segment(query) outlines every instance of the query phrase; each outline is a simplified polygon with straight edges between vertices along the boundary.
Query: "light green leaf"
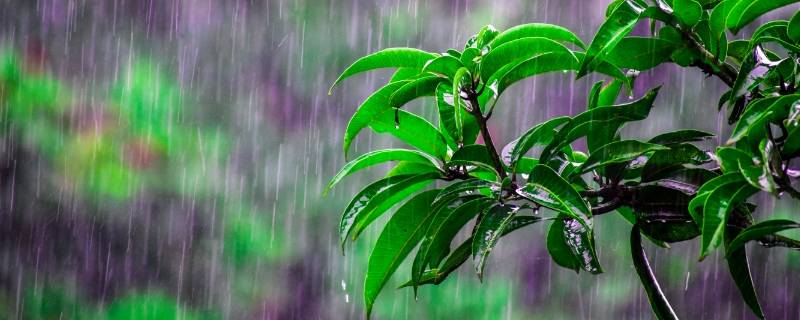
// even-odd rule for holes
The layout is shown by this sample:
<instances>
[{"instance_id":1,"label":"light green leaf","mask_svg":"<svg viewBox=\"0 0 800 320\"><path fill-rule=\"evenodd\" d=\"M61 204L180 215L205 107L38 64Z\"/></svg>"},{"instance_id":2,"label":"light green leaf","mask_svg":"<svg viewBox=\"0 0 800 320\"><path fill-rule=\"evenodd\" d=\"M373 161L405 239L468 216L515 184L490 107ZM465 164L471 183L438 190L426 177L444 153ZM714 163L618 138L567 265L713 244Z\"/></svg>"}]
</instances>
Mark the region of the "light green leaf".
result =
<instances>
[{"instance_id":1,"label":"light green leaf","mask_svg":"<svg viewBox=\"0 0 800 320\"><path fill-rule=\"evenodd\" d=\"M398 68L392 76L389 81L389 83L406 80L412 80L420 75L420 70L415 68L407 68Z\"/></svg>"},{"instance_id":2,"label":"light green leaf","mask_svg":"<svg viewBox=\"0 0 800 320\"><path fill-rule=\"evenodd\" d=\"M678 318L659 285L648 262L646 254L642 245L640 230L636 225L631 232L630 242L631 244L631 253L634 266L639 277L654 313L659 320L672 319L678 319Z\"/></svg>"},{"instance_id":3,"label":"light green leaf","mask_svg":"<svg viewBox=\"0 0 800 320\"><path fill-rule=\"evenodd\" d=\"M397 149L383 149L364 154L344 165L336 175L329 182L324 192L326 194L340 181L345 177L351 174L368 167L385 162L392 161L403 161L419 163L437 168L441 167L437 160L426 154L415 150Z\"/></svg>"},{"instance_id":4,"label":"light green leaf","mask_svg":"<svg viewBox=\"0 0 800 320\"><path fill-rule=\"evenodd\" d=\"M445 76L448 78L453 79L457 70L463 66L460 59L449 54L444 54L444 55L428 61L423 68L421 72L428 72L437 74Z\"/></svg>"},{"instance_id":5,"label":"light green leaf","mask_svg":"<svg viewBox=\"0 0 800 320\"><path fill-rule=\"evenodd\" d=\"M611 51L606 60L617 67L644 71L655 67L665 62L669 61L671 54L676 47L673 43L662 39L645 37L629 37L621 40Z\"/></svg>"},{"instance_id":6,"label":"light green leaf","mask_svg":"<svg viewBox=\"0 0 800 320\"><path fill-rule=\"evenodd\" d=\"M430 204L439 190L431 190L419 194L401 206L388 222L379 237L370 255L365 281L364 290L367 317L369 318L373 304L382 289L401 263L419 242L430 224L431 217Z\"/></svg>"},{"instance_id":7,"label":"light green leaf","mask_svg":"<svg viewBox=\"0 0 800 320\"><path fill-rule=\"evenodd\" d=\"M345 79L359 73L382 68L411 68L419 70L422 69L426 62L436 57L436 55L420 50L412 48L389 48L370 54L359 59L347 68L337 79L329 89L329 95L335 86Z\"/></svg>"},{"instance_id":8,"label":"light green leaf","mask_svg":"<svg viewBox=\"0 0 800 320\"><path fill-rule=\"evenodd\" d=\"M656 144L642 142L637 140L623 140L609 143L599 149L590 155L588 159L580 166L576 173L580 174L612 164L629 162L646 153L662 150L669 150L669 148Z\"/></svg>"},{"instance_id":9,"label":"light green leaf","mask_svg":"<svg viewBox=\"0 0 800 320\"><path fill-rule=\"evenodd\" d=\"M575 219L588 228L591 228L591 211L587 202L582 198L577 190L548 166L540 164L533 168L528 184L516 190L520 195L541 205L557 211Z\"/></svg>"},{"instance_id":10,"label":"light green leaf","mask_svg":"<svg viewBox=\"0 0 800 320\"><path fill-rule=\"evenodd\" d=\"M398 88L390 97L389 104L392 108L399 108L411 101L417 98L427 96L433 96L438 85L447 80L437 76L428 76L426 77L422 77L411 81Z\"/></svg>"},{"instance_id":11,"label":"light green leaf","mask_svg":"<svg viewBox=\"0 0 800 320\"><path fill-rule=\"evenodd\" d=\"M473 236L472 251L472 256L475 263L475 269L480 280L483 280L483 273L487 257L502 235L503 231L513 218L519 209L519 207L508 204L498 204L489 208L483 216Z\"/></svg>"},{"instance_id":12,"label":"light green leaf","mask_svg":"<svg viewBox=\"0 0 800 320\"><path fill-rule=\"evenodd\" d=\"M573 33L569 30L560 26L542 23L530 23L513 27L501 33L489 44L491 48L495 48L503 44L517 39L531 37L540 37L547 38L552 40L566 42L574 44L580 48L585 49L584 43Z\"/></svg>"},{"instance_id":13,"label":"light green leaf","mask_svg":"<svg viewBox=\"0 0 800 320\"><path fill-rule=\"evenodd\" d=\"M797 0L739 0L729 13L726 20L726 25L732 32L737 33L740 29L764 14L775 9L794 3L800 2Z\"/></svg>"},{"instance_id":14,"label":"light green leaf","mask_svg":"<svg viewBox=\"0 0 800 320\"><path fill-rule=\"evenodd\" d=\"M625 1L615 9L600 27L591 43L586 51L586 55L581 64L577 77L580 78L592 71L602 62L611 51L627 34L631 32L638 21L640 15L644 9L630 1Z\"/></svg>"},{"instance_id":15,"label":"light green leaf","mask_svg":"<svg viewBox=\"0 0 800 320\"><path fill-rule=\"evenodd\" d=\"M545 53L557 53L573 55L571 51L563 45L555 41L546 38L538 37L530 37L528 38L521 38L507 42L493 48L482 59L480 65L481 78L486 81L500 69L505 65L514 64Z\"/></svg>"},{"instance_id":16,"label":"light green leaf","mask_svg":"<svg viewBox=\"0 0 800 320\"><path fill-rule=\"evenodd\" d=\"M464 108L455 109L454 104L452 85L445 83L440 83L437 88L436 97L441 131L452 141L452 150L457 149L459 142L466 144L470 144L474 143L479 133L479 128L476 119ZM455 111L460 112L459 116L463 122L461 131L456 125ZM463 135L463 141L458 137Z\"/></svg>"}]
</instances>

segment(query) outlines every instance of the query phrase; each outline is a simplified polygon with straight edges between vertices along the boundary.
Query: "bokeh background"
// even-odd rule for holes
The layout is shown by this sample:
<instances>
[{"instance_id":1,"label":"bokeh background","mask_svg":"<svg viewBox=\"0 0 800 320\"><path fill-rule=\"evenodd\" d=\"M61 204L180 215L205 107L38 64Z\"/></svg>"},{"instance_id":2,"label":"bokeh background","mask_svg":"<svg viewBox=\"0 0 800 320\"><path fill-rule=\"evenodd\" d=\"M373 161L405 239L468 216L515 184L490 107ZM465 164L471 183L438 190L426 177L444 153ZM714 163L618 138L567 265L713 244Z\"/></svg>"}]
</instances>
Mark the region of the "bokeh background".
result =
<instances>
[{"instance_id":1,"label":"bokeh background","mask_svg":"<svg viewBox=\"0 0 800 320\"><path fill-rule=\"evenodd\" d=\"M608 0L453 0L449 1L349 0L0 0L0 319L354 319L363 318L362 287L369 252L380 228L376 227L341 254L336 233L340 213L355 191L386 173L387 165L350 177L326 198L321 195L324 185L344 162L340 144L344 127L361 100L388 80L388 70L357 76L328 96L327 89L340 71L359 56L390 46L412 46L439 53L460 46L485 23L503 29L524 22L547 22L569 27L588 43L602 20ZM391 290L407 278L407 268L401 268L379 298L373 314L377 319L644 319L653 317L630 261L628 224L613 214L596 221L599 255L607 273L595 276L559 268L551 262L544 245L547 224L534 225L503 239L492 255L483 284L478 281L468 263L442 285L423 288L415 301L411 290ZM647 246L658 276L679 315L688 319L751 319L719 254L699 263L696 240L666 250ZM651 118L624 128L626 137L648 137L672 128L698 128L725 135L730 129L715 108L724 84L697 71L665 65L643 75L636 81L635 97L654 85L664 85ZM575 81L573 75L556 73L525 81L504 93L490 127L497 143L506 144L530 127L555 115L573 115L585 109L586 92L597 76ZM800 319L799 253L753 247L750 251L755 282L769 319ZM756 218L798 216L796 203L763 198ZM357 153L400 144L386 136L362 134L355 146ZM433 118L431 102L415 102L410 109ZM786 19L798 8L792 6L769 17Z\"/></svg>"}]
</instances>

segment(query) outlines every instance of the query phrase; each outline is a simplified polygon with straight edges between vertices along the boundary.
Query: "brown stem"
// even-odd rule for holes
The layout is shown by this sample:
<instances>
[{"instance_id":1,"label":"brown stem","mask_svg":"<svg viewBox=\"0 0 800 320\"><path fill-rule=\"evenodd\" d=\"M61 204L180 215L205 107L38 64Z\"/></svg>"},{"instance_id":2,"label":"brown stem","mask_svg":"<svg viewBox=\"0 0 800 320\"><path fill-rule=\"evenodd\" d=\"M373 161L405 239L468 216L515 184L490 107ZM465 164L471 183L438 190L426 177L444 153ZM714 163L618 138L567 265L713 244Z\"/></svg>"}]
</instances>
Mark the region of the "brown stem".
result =
<instances>
[{"instance_id":1,"label":"brown stem","mask_svg":"<svg viewBox=\"0 0 800 320\"><path fill-rule=\"evenodd\" d=\"M482 115L477 93L473 92L467 92L468 99L471 109L471 113L475 118L479 126L480 132L493 163L494 168L497 170L501 180L505 179L507 175L505 171L499 155L493 142L486 123L488 118Z\"/></svg>"}]
</instances>

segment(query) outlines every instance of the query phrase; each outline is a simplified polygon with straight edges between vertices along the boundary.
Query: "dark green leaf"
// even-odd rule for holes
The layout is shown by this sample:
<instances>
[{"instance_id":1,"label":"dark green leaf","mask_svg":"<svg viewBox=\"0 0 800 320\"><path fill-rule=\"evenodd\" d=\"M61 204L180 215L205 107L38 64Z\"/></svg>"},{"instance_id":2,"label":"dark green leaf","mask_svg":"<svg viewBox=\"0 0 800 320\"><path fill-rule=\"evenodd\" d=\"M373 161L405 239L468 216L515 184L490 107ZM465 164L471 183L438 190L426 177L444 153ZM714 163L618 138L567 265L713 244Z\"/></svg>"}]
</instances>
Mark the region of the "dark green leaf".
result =
<instances>
[{"instance_id":1,"label":"dark green leaf","mask_svg":"<svg viewBox=\"0 0 800 320\"><path fill-rule=\"evenodd\" d=\"M609 143L599 149L590 155L588 159L580 166L576 173L580 174L612 164L629 162L646 153L662 150L669 150L669 148L660 145L642 142L635 140L623 140Z\"/></svg>"},{"instance_id":2,"label":"dark green leaf","mask_svg":"<svg viewBox=\"0 0 800 320\"><path fill-rule=\"evenodd\" d=\"M502 235L503 231L513 218L519 209L519 207L507 204L498 204L489 208L483 216L473 236L472 251L472 255L475 265L475 269L480 280L482 280L485 265L487 257Z\"/></svg>"},{"instance_id":3,"label":"dark green leaf","mask_svg":"<svg viewBox=\"0 0 800 320\"><path fill-rule=\"evenodd\" d=\"M515 143L510 153L509 164L510 162L511 167L515 167L515 165L523 155L529 151L533 147L537 145L544 145L548 144L552 141L554 134L554 130L570 120L569 117L556 117L540 124L532 128L522 135Z\"/></svg>"},{"instance_id":4,"label":"dark green leaf","mask_svg":"<svg viewBox=\"0 0 800 320\"><path fill-rule=\"evenodd\" d=\"M640 14L644 9L630 1L626 1L617 7L600 27L591 43L586 51L586 55L582 62L577 75L579 79L595 69L606 57L619 42L623 38L630 33L638 20Z\"/></svg>"},{"instance_id":5,"label":"dark green leaf","mask_svg":"<svg viewBox=\"0 0 800 320\"><path fill-rule=\"evenodd\" d=\"M653 180L653 177L657 176L666 170L671 170L682 167L685 164L699 165L712 161L711 157L705 152L693 145L689 144L672 145L666 150L655 151L648 159L642 172L642 181Z\"/></svg>"},{"instance_id":6,"label":"dark green leaf","mask_svg":"<svg viewBox=\"0 0 800 320\"><path fill-rule=\"evenodd\" d=\"M566 246L574 259L582 269L593 274L598 274L603 272L602 268L597 257L592 229L586 227L574 219L568 218L562 219L563 227L563 231L562 236Z\"/></svg>"},{"instance_id":7,"label":"dark green leaf","mask_svg":"<svg viewBox=\"0 0 800 320\"><path fill-rule=\"evenodd\" d=\"M793 16L790 21L788 25L787 35L790 39L796 43L800 43L800 11L797 11Z\"/></svg>"},{"instance_id":8,"label":"dark green leaf","mask_svg":"<svg viewBox=\"0 0 800 320\"><path fill-rule=\"evenodd\" d=\"M533 37L542 37L557 41L561 41L571 43L583 49L585 46L583 42L574 34L569 30L560 26L550 24L538 23L532 23L515 26L501 33L490 43L490 48L495 48L507 42L522 38Z\"/></svg>"},{"instance_id":9,"label":"dark green leaf","mask_svg":"<svg viewBox=\"0 0 800 320\"><path fill-rule=\"evenodd\" d=\"M721 166L724 172L733 172L740 171L745 180L753 186L768 192L776 192L777 186L766 163L755 164L753 156L742 150L733 148L717 148L717 154Z\"/></svg>"},{"instance_id":10,"label":"dark green leaf","mask_svg":"<svg viewBox=\"0 0 800 320\"><path fill-rule=\"evenodd\" d=\"M324 192L325 194L335 186L340 181L345 177L353 173L373 165L389 161L405 161L419 163L431 166L435 168L439 167L438 161L430 156L424 153L415 150L397 149L384 149L382 150L374 151L360 156L352 161L346 164L341 169L329 182Z\"/></svg>"},{"instance_id":11,"label":"dark green leaf","mask_svg":"<svg viewBox=\"0 0 800 320\"><path fill-rule=\"evenodd\" d=\"M329 90L329 95L334 87L338 85L343 80L351 76L363 72L383 68L411 68L421 70L427 61L436 57L436 55L420 50L412 48L389 48L370 54L359 59L351 65L338 77Z\"/></svg>"},{"instance_id":12,"label":"dark green leaf","mask_svg":"<svg viewBox=\"0 0 800 320\"><path fill-rule=\"evenodd\" d=\"M800 224L794 221L782 219L778 219L774 220L767 220L751 226L745 229L733 239L728 247L728 251L735 251L741 249L748 241L758 240L766 236L771 235L786 230L800 228Z\"/></svg>"},{"instance_id":13,"label":"dark green leaf","mask_svg":"<svg viewBox=\"0 0 800 320\"><path fill-rule=\"evenodd\" d=\"M739 183L729 183L721 186L711 191L707 198L703 207L701 252L700 257L701 261L711 250L718 246L722 239L724 229L727 223L729 214L736 205L745 201L748 197L757 192L757 189L749 185L743 185Z\"/></svg>"},{"instance_id":14,"label":"dark green leaf","mask_svg":"<svg viewBox=\"0 0 800 320\"><path fill-rule=\"evenodd\" d=\"M667 319L677 319L677 316L668 301L660 287L650 266L645 252L642 246L641 235L638 227L634 226L631 232L631 236L630 240L631 246L631 253L634 266L649 300L654 313L658 319L662 320Z\"/></svg>"},{"instance_id":15,"label":"dark green leaf","mask_svg":"<svg viewBox=\"0 0 800 320\"><path fill-rule=\"evenodd\" d=\"M702 141L714 136L714 134L698 130L688 129L683 129L685 130L680 130L664 133L651 138L648 142L657 144L666 145L690 142Z\"/></svg>"},{"instance_id":16,"label":"dark green leaf","mask_svg":"<svg viewBox=\"0 0 800 320\"><path fill-rule=\"evenodd\" d=\"M674 15L676 16L679 22L684 25L689 27L693 27L698 24L701 18L703 13L703 9L701 5L697 1L691 0L673 0Z\"/></svg>"},{"instance_id":17,"label":"dark green leaf","mask_svg":"<svg viewBox=\"0 0 800 320\"><path fill-rule=\"evenodd\" d=\"M365 281L364 291L367 316L368 318L376 298L391 276L406 257L417 245L429 225L432 216L429 205L439 190L431 190L419 194L400 207L393 217L389 220L378 239L370 255Z\"/></svg>"},{"instance_id":18,"label":"dark green leaf","mask_svg":"<svg viewBox=\"0 0 800 320\"><path fill-rule=\"evenodd\" d=\"M518 189L517 192L524 197L541 205L557 211L575 219L588 228L591 228L591 211L586 201L582 198L577 190L548 166L540 164L533 168L528 184Z\"/></svg>"},{"instance_id":19,"label":"dark green leaf","mask_svg":"<svg viewBox=\"0 0 800 320\"><path fill-rule=\"evenodd\" d=\"M549 229L547 236L547 245L548 253L556 264L565 268L573 270L577 272L581 269L581 265L577 258L572 253L568 245L564 236L564 231L565 225L563 219L554 220Z\"/></svg>"},{"instance_id":20,"label":"dark green leaf","mask_svg":"<svg viewBox=\"0 0 800 320\"><path fill-rule=\"evenodd\" d=\"M725 237L727 257L726 258L728 267L732 278L736 284L742 297L753 312L759 319L764 319L763 311L760 305L756 291L754 287L745 248L741 247L731 247L730 244L733 238L738 238L741 234L737 228L731 227L727 227L725 231Z\"/></svg>"}]
</instances>

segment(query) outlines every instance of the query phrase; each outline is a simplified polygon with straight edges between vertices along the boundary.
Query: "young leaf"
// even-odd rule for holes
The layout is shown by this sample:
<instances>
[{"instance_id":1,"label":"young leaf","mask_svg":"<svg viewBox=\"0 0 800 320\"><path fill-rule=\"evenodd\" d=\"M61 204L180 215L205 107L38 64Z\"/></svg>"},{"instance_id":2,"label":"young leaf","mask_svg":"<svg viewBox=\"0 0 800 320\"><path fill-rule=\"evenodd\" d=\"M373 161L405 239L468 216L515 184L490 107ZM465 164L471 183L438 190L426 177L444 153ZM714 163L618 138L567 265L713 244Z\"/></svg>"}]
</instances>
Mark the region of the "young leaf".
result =
<instances>
[{"instance_id":1,"label":"young leaf","mask_svg":"<svg viewBox=\"0 0 800 320\"><path fill-rule=\"evenodd\" d=\"M392 76L389 81L389 83L401 81L406 80L412 80L420 75L420 70L415 68L408 68L402 67L404 68L398 68Z\"/></svg>"},{"instance_id":2,"label":"young leaf","mask_svg":"<svg viewBox=\"0 0 800 320\"><path fill-rule=\"evenodd\" d=\"M476 119L468 113L465 108L455 109L454 103L455 103L452 86L446 83L440 83L436 92L436 98L439 115L440 127L442 132L453 141L452 149L457 149L459 143L466 144L470 144L474 143L479 133L479 128ZM456 127L456 111L461 120L461 127Z\"/></svg>"},{"instance_id":3,"label":"young leaf","mask_svg":"<svg viewBox=\"0 0 800 320\"><path fill-rule=\"evenodd\" d=\"M454 77L457 70L463 66L459 58L456 57L449 54L444 54L444 55L428 61L425 65L422 70L423 74L425 72L433 73L445 76L452 80Z\"/></svg>"},{"instance_id":4,"label":"young leaf","mask_svg":"<svg viewBox=\"0 0 800 320\"><path fill-rule=\"evenodd\" d=\"M582 198L577 190L548 166L540 164L533 168L528 184L518 189L517 192L524 197L541 205L557 211L577 220L584 226L591 229L591 211L586 201Z\"/></svg>"},{"instance_id":5,"label":"young leaf","mask_svg":"<svg viewBox=\"0 0 800 320\"><path fill-rule=\"evenodd\" d=\"M757 224L748 227L736 236L730 243L728 247L728 251L736 251L743 247L747 242L760 239L766 236L771 235L786 230L800 228L800 224L791 220L777 219L775 220L771 220L763 221Z\"/></svg>"},{"instance_id":6,"label":"young leaf","mask_svg":"<svg viewBox=\"0 0 800 320\"><path fill-rule=\"evenodd\" d=\"M641 14L644 9L631 1L626 1L617 7L600 27L591 43L586 51L586 55L582 62L576 77L580 78L592 71L599 65L619 42L623 38L632 31Z\"/></svg>"},{"instance_id":7,"label":"young leaf","mask_svg":"<svg viewBox=\"0 0 800 320\"><path fill-rule=\"evenodd\" d=\"M737 33L740 29L756 19L760 16L770 11L790 4L800 2L797 0L739 0L735 6L730 11L726 20L726 25L733 33Z\"/></svg>"},{"instance_id":8,"label":"young leaf","mask_svg":"<svg viewBox=\"0 0 800 320\"><path fill-rule=\"evenodd\" d=\"M419 163L431 166L435 168L440 168L439 163L432 157L424 153L415 150L399 149L384 149L375 151L362 155L343 166L340 170L329 182L324 192L325 194L335 186L340 181L345 177L353 173L373 165L389 161L405 161Z\"/></svg>"},{"instance_id":9,"label":"young leaf","mask_svg":"<svg viewBox=\"0 0 800 320\"><path fill-rule=\"evenodd\" d=\"M739 229L732 227L726 227L725 234L726 249L727 255L726 260L732 278L736 284L742 297L753 313L760 319L764 319L764 315L758 299L756 291L754 287L745 248L741 247L730 247L732 239L737 238L741 234Z\"/></svg>"},{"instance_id":10,"label":"young leaf","mask_svg":"<svg viewBox=\"0 0 800 320\"><path fill-rule=\"evenodd\" d=\"M669 150L669 148L655 144L641 142L637 140L623 140L609 143L599 149L590 155L588 159L580 166L576 173L580 174L612 164L629 162L646 153L661 150Z\"/></svg>"},{"instance_id":11,"label":"young leaf","mask_svg":"<svg viewBox=\"0 0 800 320\"><path fill-rule=\"evenodd\" d=\"M513 218L519 209L519 207L507 204L497 204L488 209L482 218L473 236L472 251L472 256L475 263L475 269L480 280L483 280L483 273L487 257L498 241L506 227Z\"/></svg>"},{"instance_id":12,"label":"young leaf","mask_svg":"<svg viewBox=\"0 0 800 320\"><path fill-rule=\"evenodd\" d=\"M419 194L400 207L395 214L388 222L379 237L370 255L365 281L364 292L366 311L368 319L376 298L391 276L406 257L417 245L430 223L431 213L429 205L439 190L431 190Z\"/></svg>"},{"instance_id":13,"label":"young leaf","mask_svg":"<svg viewBox=\"0 0 800 320\"><path fill-rule=\"evenodd\" d=\"M547 38L553 40L566 42L574 44L582 49L586 49L584 43L573 33L569 30L560 26L550 24L538 23L530 23L516 26L504 31L492 40L489 45L491 48L495 48L505 43L518 39L530 37L538 37Z\"/></svg>"},{"instance_id":14,"label":"young leaf","mask_svg":"<svg viewBox=\"0 0 800 320\"><path fill-rule=\"evenodd\" d=\"M631 232L630 242L631 244L631 253L634 266L642 284L654 313L659 320L674 319L678 318L668 301L665 295L660 287L650 266L645 252L642 246L641 235L638 227L634 226Z\"/></svg>"},{"instance_id":15,"label":"young leaf","mask_svg":"<svg viewBox=\"0 0 800 320\"><path fill-rule=\"evenodd\" d=\"M436 55L420 50L412 48L389 48L370 54L359 59L351 65L338 77L329 90L330 95L334 87L345 79L359 73L382 68L411 68L419 70L422 69L426 62L436 57Z\"/></svg>"},{"instance_id":16,"label":"young leaf","mask_svg":"<svg viewBox=\"0 0 800 320\"><path fill-rule=\"evenodd\" d=\"M674 15L676 16L679 22L684 25L691 28L698 24L701 18L703 13L703 9L701 5L697 1L693 0L673 0Z\"/></svg>"},{"instance_id":17,"label":"young leaf","mask_svg":"<svg viewBox=\"0 0 800 320\"><path fill-rule=\"evenodd\" d=\"M675 48L674 43L657 38L639 37L629 37L621 40L611 51L606 60L617 67L644 71L655 67L665 62L669 61L671 53Z\"/></svg>"}]
</instances>

